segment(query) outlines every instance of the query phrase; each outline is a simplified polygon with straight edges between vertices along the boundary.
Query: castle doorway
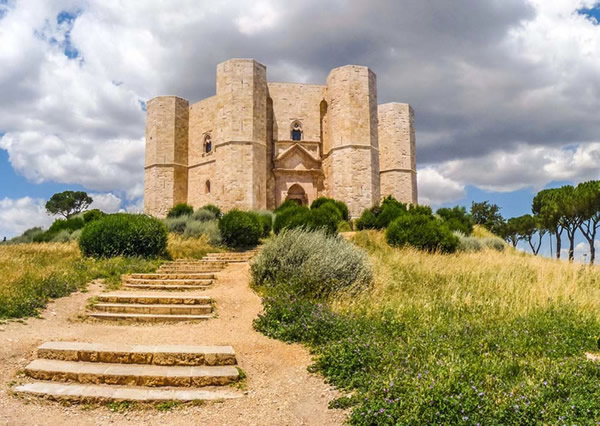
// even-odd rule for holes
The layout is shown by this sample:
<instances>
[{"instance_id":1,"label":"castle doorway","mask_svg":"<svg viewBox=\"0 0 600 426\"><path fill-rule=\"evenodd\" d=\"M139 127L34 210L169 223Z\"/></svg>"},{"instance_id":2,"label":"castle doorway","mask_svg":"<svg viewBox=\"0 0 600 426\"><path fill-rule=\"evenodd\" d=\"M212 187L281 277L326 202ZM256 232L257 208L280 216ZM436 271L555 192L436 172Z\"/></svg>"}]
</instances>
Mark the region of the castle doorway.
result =
<instances>
[{"instance_id":1,"label":"castle doorway","mask_svg":"<svg viewBox=\"0 0 600 426\"><path fill-rule=\"evenodd\" d=\"M308 198L303 188L299 184L295 184L290 187L288 191L286 200L291 200L301 205L308 205Z\"/></svg>"}]
</instances>

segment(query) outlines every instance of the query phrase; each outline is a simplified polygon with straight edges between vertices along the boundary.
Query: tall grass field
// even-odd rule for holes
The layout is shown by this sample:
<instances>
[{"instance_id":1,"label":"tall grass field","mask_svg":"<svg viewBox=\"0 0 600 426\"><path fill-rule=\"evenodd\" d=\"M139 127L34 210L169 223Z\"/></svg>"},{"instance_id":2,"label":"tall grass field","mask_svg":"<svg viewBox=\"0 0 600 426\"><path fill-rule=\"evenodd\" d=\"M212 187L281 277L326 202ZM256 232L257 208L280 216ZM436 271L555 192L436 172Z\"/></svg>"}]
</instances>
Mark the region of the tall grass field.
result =
<instances>
[{"instance_id":1,"label":"tall grass field","mask_svg":"<svg viewBox=\"0 0 600 426\"><path fill-rule=\"evenodd\" d=\"M349 423L363 425L386 424L596 424L600 419L600 364L586 359L586 352L597 352L600 333L600 269L531 256L508 248L501 252L492 249L450 255L432 254L409 249L395 249L388 247L382 232L364 231L353 236L353 243L367 252L374 279L370 287L358 294L341 292L326 299L314 299L264 287L265 311L254 324L257 329L274 338L307 344L315 354L314 368L347 395L331 403L332 407L351 408Z\"/></svg>"},{"instance_id":2,"label":"tall grass field","mask_svg":"<svg viewBox=\"0 0 600 426\"><path fill-rule=\"evenodd\" d=\"M121 275L136 272L150 272L155 270L165 259L145 259L134 257L118 257L107 259L95 259L82 257L76 242L68 243L36 243L0 245L0 320L33 316L51 299L65 296L77 290L83 289L92 279L103 278L110 289L120 286ZM170 258L202 258L207 252L215 250L206 237L194 239L186 239L176 235L170 235L168 245Z\"/></svg>"}]
</instances>

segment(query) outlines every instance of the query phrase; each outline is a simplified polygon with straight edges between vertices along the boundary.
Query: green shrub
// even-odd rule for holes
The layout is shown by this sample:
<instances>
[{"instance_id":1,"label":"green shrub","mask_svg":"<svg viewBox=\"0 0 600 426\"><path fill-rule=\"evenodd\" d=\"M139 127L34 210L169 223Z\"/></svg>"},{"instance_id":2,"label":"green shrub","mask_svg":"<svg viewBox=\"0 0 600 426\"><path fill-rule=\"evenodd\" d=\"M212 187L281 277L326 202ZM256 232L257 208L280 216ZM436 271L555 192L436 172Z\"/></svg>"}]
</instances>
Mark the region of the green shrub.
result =
<instances>
[{"instance_id":1,"label":"green shrub","mask_svg":"<svg viewBox=\"0 0 600 426\"><path fill-rule=\"evenodd\" d=\"M220 209L216 206L211 204L207 204L200 209L203 210L207 210L212 212L218 220L221 217L222 213Z\"/></svg>"},{"instance_id":2,"label":"green shrub","mask_svg":"<svg viewBox=\"0 0 600 426\"><path fill-rule=\"evenodd\" d=\"M325 204L326 203L333 203L339 211L341 215L343 220L348 221L349 219L349 210L347 206L344 202L336 200L331 198L325 197L320 197L313 201L310 207L312 211L312 209L316 209Z\"/></svg>"},{"instance_id":3,"label":"green shrub","mask_svg":"<svg viewBox=\"0 0 600 426\"><path fill-rule=\"evenodd\" d=\"M83 231L83 229L78 229L80 230L73 231L70 236L70 241L78 241Z\"/></svg>"},{"instance_id":4,"label":"green shrub","mask_svg":"<svg viewBox=\"0 0 600 426\"><path fill-rule=\"evenodd\" d=\"M40 233L36 233L32 238L33 242L65 242L66 234L70 234L76 230L81 229L86 225L81 214L77 216L74 216L68 219L58 219L54 221L47 231ZM61 235L58 240L55 240L60 233Z\"/></svg>"},{"instance_id":5,"label":"green shrub","mask_svg":"<svg viewBox=\"0 0 600 426\"><path fill-rule=\"evenodd\" d=\"M309 209L306 207L294 203L294 206L290 205L276 212L275 218L273 222L273 230L275 234L279 234L284 228L291 228L303 226L308 222Z\"/></svg>"},{"instance_id":6,"label":"green shrub","mask_svg":"<svg viewBox=\"0 0 600 426\"><path fill-rule=\"evenodd\" d=\"M86 224L93 221L97 220L105 216L106 214L100 210L98 209L94 209L84 212L82 216Z\"/></svg>"},{"instance_id":7,"label":"green shrub","mask_svg":"<svg viewBox=\"0 0 600 426\"><path fill-rule=\"evenodd\" d=\"M462 232L458 231L454 231L453 235L457 237L459 241L457 248L457 250L467 252L477 252L482 250L486 248L498 251L503 251L507 244L500 238L494 237L480 238L469 236L465 236Z\"/></svg>"},{"instance_id":8,"label":"green shrub","mask_svg":"<svg viewBox=\"0 0 600 426\"><path fill-rule=\"evenodd\" d=\"M183 234L189 221L192 221L191 217L187 215L183 215L185 216L181 216L170 218L164 219L164 223L169 233L170 232L179 234Z\"/></svg>"},{"instance_id":9,"label":"green shrub","mask_svg":"<svg viewBox=\"0 0 600 426\"><path fill-rule=\"evenodd\" d=\"M372 274L366 253L341 237L328 235L325 231L307 231L303 229L284 230L278 235L265 243L260 255L251 262L251 270L253 283L257 286L313 297L328 296L343 289L357 291L365 289L371 281Z\"/></svg>"},{"instance_id":10,"label":"green shrub","mask_svg":"<svg viewBox=\"0 0 600 426\"><path fill-rule=\"evenodd\" d=\"M403 206L398 206L389 202L388 204L383 206L380 213L376 218L375 223L375 229L384 229L388 227L388 225L401 216L407 215L407 209Z\"/></svg>"},{"instance_id":11,"label":"green shrub","mask_svg":"<svg viewBox=\"0 0 600 426\"><path fill-rule=\"evenodd\" d=\"M444 222L451 231L458 231L467 236L472 234L473 228L473 220L470 214L469 215L464 207L456 206L453 208L439 208L436 213Z\"/></svg>"},{"instance_id":12,"label":"green shrub","mask_svg":"<svg viewBox=\"0 0 600 426\"><path fill-rule=\"evenodd\" d=\"M23 234L10 240L10 243L16 244L21 243L28 243L32 242L36 240L36 237L39 240L44 233L44 230L40 227L36 227L25 230Z\"/></svg>"},{"instance_id":13,"label":"green shrub","mask_svg":"<svg viewBox=\"0 0 600 426\"><path fill-rule=\"evenodd\" d=\"M445 253L451 253L455 251L459 244L459 239L451 233L445 225L431 216L410 214L401 216L392 222L388 227L386 231L386 241L392 246L399 247L409 245L421 250L432 251L437 251Z\"/></svg>"},{"instance_id":14,"label":"green shrub","mask_svg":"<svg viewBox=\"0 0 600 426\"><path fill-rule=\"evenodd\" d=\"M108 215L100 219L87 224L83 230L79 240L79 247L85 256L104 258L114 257L119 255L128 256L153 257L165 255L167 246L167 230L165 226L160 220L147 216L122 213Z\"/></svg>"},{"instance_id":15,"label":"green shrub","mask_svg":"<svg viewBox=\"0 0 600 426\"><path fill-rule=\"evenodd\" d=\"M350 232L352 231L352 227L350 222L346 221L340 221L337 226L337 232Z\"/></svg>"},{"instance_id":16,"label":"green shrub","mask_svg":"<svg viewBox=\"0 0 600 426\"><path fill-rule=\"evenodd\" d=\"M201 208L194 212L192 216L193 220L203 222L214 221L212 220L218 219L219 215L214 211L210 209L205 208Z\"/></svg>"},{"instance_id":17,"label":"green shrub","mask_svg":"<svg viewBox=\"0 0 600 426\"><path fill-rule=\"evenodd\" d=\"M207 236L208 240L211 245L219 245L222 241L221 234L219 230L218 221L216 220L202 222L200 221L189 220L186 223L185 229L182 235L186 238L198 238L204 235Z\"/></svg>"},{"instance_id":18,"label":"green shrub","mask_svg":"<svg viewBox=\"0 0 600 426\"><path fill-rule=\"evenodd\" d=\"M287 200L284 202L274 210L274 213L278 213L289 208L293 208L300 207L300 206L296 201L292 200Z\"/></svg>"},{"instance_id":19,"label":"green shrub","mask_svg":"<svg viewBox=\"0 0 600 426\"><path fill-rule=\"evenodd\" d=\"M219 221L219 228L224 243L228 246L234 248L246 248L258 245L262 232L262 227L256 215L251 213L234 209L223 215Z\"/></svg>"},{"instance_id":20,"label":"green shrub","mask_svg":"<svg viewBox=\"0 0 600 426\"><path fill-rule=\"evenodd\" d=\"M191 216L194 212L194 211L193 207L185 203L180 203L171 208L167 215L167 218L175 218L183 216Z\"/></svg>"},{"instance_id":21,"label":"green shrub","mask_svg":"<svg viewBox=\"0 0 600 426\"><path fill-rule=\"evenodd\" d=\"M271 212L265 211L255 212L258 220L261 225L262 232L261 237L264 238L268 237L270 235L273 225L273 216Z\"/></svg>"},{"instance_id":22,"label":"green shrub","mask_svg":"<svg viewBox=\"0 0 600 426\"><path fill-rule=\"evenodd\" d=\"M68 230L64 229L55 234L54 235L50 241L53 242L61 243L65 243L71 241L71 234Z\"/></svg>"},{"instance_id":23,"label":"green shrub","mask_svg":"<svg viewBox=\"0 0 600 426\"><path fill-rule=\"evenodd\" d=\"M376 221L377 217L375 215L372 211L372 209L365 209L355 224L357 229L360 230L376 229Z\"/></svg>"},{"instance_id":24,"label":"green shrub","mask_svg":"<svg viewBox=\"0 0 600 426\"><path fill-rule=\"evenodd\" d=\"M342 220L342 215L336 205L330 202L326 202L316 209L311 209L308 218L307 229L314 230L323 229L329 234L337 234L337 226Z\"/></svg>"},{"instance_id":25,"label":"green shrub","mask_svg":"<svg viewBox=\"0 0 600 426\"><path fill-rule=\"evenodd\" d=\"M506 247L507 245L505 241L500 238L496 237L487 237L481 239L484 246L490 249L492 249L498 251L503 251Z\"/></svg>"}]
</instances>

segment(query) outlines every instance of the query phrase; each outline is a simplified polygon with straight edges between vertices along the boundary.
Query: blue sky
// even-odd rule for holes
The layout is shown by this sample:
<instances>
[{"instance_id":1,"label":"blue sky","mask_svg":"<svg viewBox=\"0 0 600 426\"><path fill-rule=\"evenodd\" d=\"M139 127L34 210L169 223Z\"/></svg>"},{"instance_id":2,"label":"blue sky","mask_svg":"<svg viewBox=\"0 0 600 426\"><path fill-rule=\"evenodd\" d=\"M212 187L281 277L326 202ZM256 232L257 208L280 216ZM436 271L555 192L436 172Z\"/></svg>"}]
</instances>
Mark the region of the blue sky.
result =
<instances>
[{"instance_id":1,"label":"blue sky","mask_svg":"<svg viewBox=\"0 0 600 426\"><path fill-rule=\"evenodd\" d=\"M274 0L226 0L222 2L174 0L170 2L114 2L65 0L20 2L0 0L0 165L0 235L14 236L30 226L50 223L42 205L53 193L67 189L82 189L94 194L98 206L110 210L141 208L143 188L145 101L157 95L173 94L195 101L214 94L215 64L232 57L252 57L267 65L269 80L323 84L330 69L347 64L368 65L377 75L379 102L407 102L413 106L416 116L420 201L438 207L488 200L501 206L505 218L529 213L532 196L540 189L600 178L600 24L600 3L592 0L505 0L457 1L434 0L427 2L356 1L323 3L317 0L282 4Z\"/></svg>"}]
</instances>

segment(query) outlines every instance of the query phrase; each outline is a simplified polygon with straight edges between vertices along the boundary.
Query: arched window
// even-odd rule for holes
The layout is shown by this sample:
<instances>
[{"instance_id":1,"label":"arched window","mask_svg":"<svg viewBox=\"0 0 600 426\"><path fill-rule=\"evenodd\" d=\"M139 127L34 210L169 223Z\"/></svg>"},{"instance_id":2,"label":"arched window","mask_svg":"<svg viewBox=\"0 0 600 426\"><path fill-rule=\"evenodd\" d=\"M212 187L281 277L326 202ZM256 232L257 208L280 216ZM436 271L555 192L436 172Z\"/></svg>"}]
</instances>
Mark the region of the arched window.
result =
<instances>
[{"instance_id":1,"label":"arched window","mask_svg":"<svg viewBox=\"0 0 600 426\"><path fill-rule=\"evenodd\" d=\"M207 180L205 183L205 193L208 194L211 192L211 185L210 180Z\"/></svg>"},{"instance_id":2,"label":"arched window","mask_svg":"<svg viewBox=\"0 0 600 426\"><path fill-rule=\"evenodd\" d=\"M207 154L212 152L212 141L211 136L207 134L205 137L204 142L204 153Z\"/></svg>"},{"instance_id":3,"label":"arched window","mask_svg":"<svg viewBox=\"0 0 600 426\"><path fill-rule=\"evenodd\" d=\"M301 125L299 121L295 121L292 123L291 130L291 140L296 141L301 141L302 139L302 135L303 133Z\"/></svg>"}]
</instances>

